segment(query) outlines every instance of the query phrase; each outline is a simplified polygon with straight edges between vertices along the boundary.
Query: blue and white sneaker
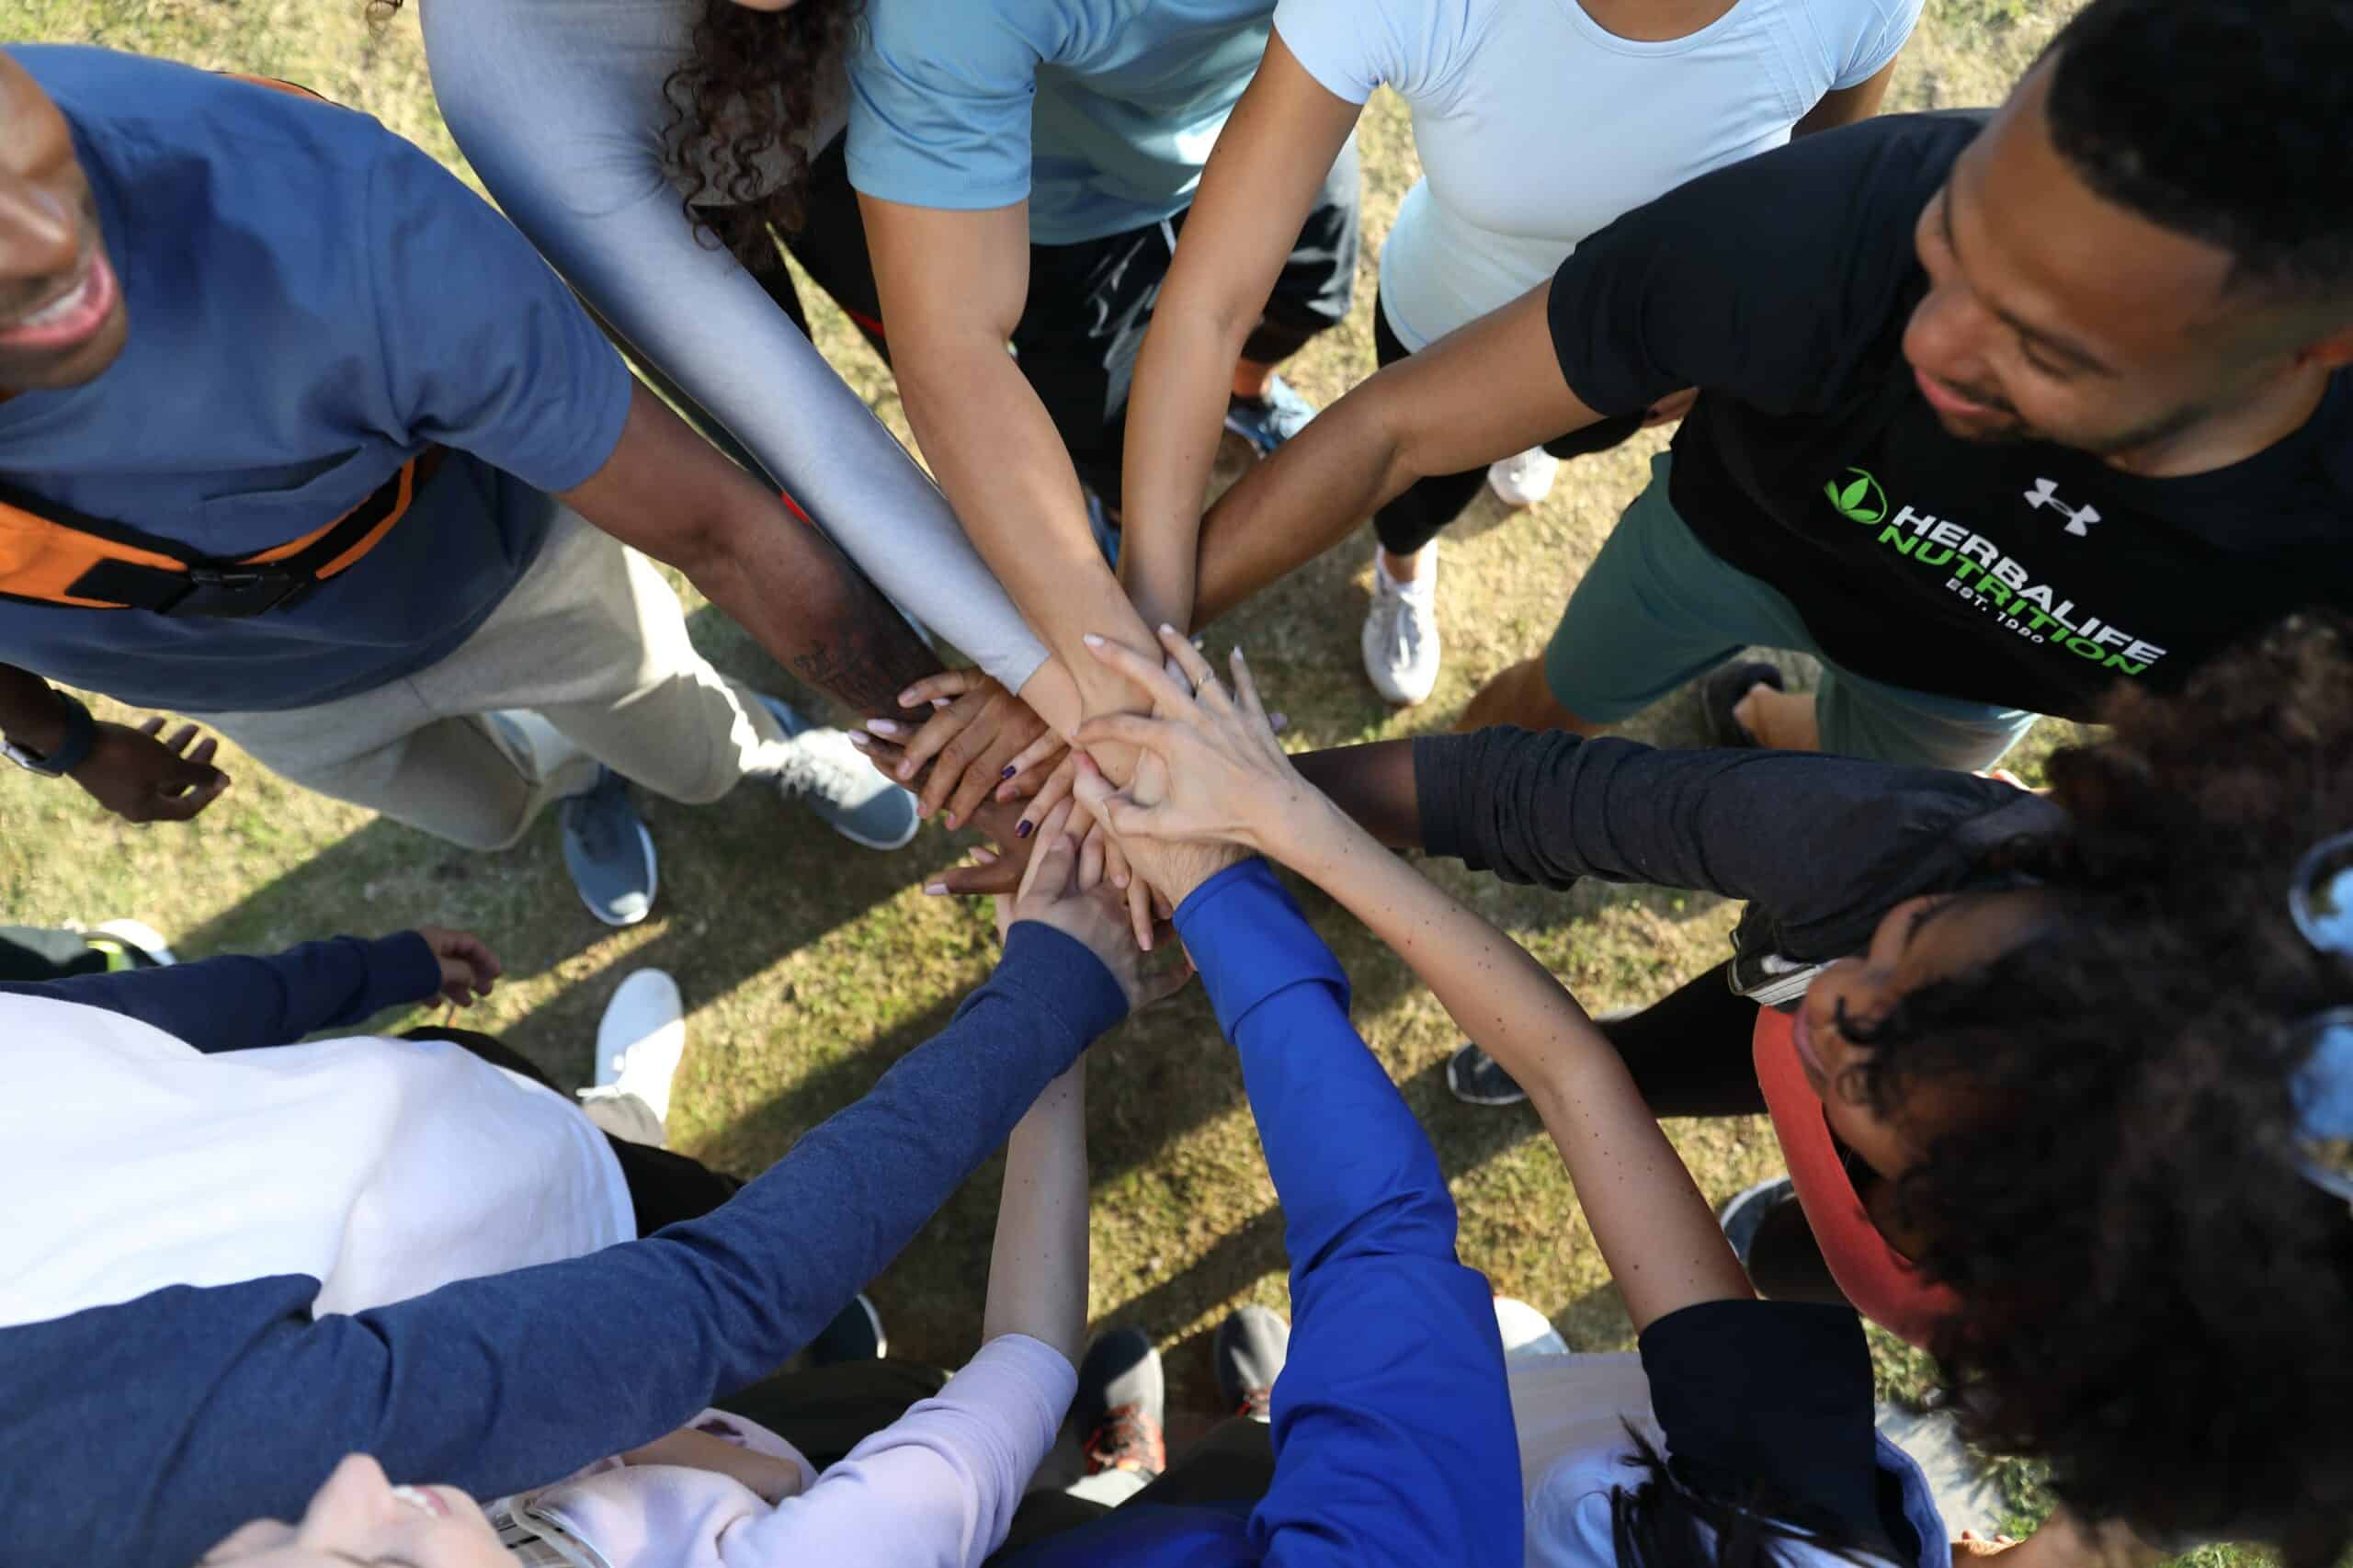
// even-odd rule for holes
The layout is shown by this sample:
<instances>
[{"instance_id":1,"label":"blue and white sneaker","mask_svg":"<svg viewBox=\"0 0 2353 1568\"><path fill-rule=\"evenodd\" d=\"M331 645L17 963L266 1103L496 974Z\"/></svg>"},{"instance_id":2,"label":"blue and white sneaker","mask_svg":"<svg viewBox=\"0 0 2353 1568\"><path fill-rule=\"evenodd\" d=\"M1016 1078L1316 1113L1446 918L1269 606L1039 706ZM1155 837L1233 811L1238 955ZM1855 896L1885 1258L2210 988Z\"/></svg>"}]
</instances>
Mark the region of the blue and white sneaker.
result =
<instances>
[{"instance_id":1,"label":"blue and white sneaker","mask_svg":"<svg viewBox=\"0 0 2353 1568\"><path fill-rule=\"evenodd\" d=\"M1090 532L1107 564L1115 572L1118 568L1123 534L1120 525L1113 523L1098 494L1090 486L1083 486Z\"/></svg>"},{"instance_id":2,"label":"blue and white sneaker","mask_svg":"<svg viewBox=\"0 0 2353 1568\"><path fill-rule=\"evenodd\" d=\"M1319 410L1279 376L1271 377L1266 396L1256 399L1231 398L1223 426L1247 439L1262 458L1299 433Z\"/></svg>"},{"instance_id":3,"label":"blue and white sneaker","mask_svg":"<svg viewBox=\"0 0 2353 1568\"><path fill-rule=\"evenodd\" d=\"M920 824L917 797L884 778L840 729L814 726L782 700L764 694L760 698L790 738L776 780L785 799L803 801L838 834L863 846L886 851L903 846L913 839Z\"/></svg>"},{"instance_id":4,"label":"blue and white sneaker","mask_svg":"<svg viewBox=\"0 0 2353 1568\"><path fill-rule=\"evenodd\" d=\"M614 927L634 925L647 917L658 885L658 872L654 845L630 798L625 780L608 768L600 768L597 783L585 793L565 799L558 809L563 860L586 907L597 919Z\"/></svg>"}]
</instances>

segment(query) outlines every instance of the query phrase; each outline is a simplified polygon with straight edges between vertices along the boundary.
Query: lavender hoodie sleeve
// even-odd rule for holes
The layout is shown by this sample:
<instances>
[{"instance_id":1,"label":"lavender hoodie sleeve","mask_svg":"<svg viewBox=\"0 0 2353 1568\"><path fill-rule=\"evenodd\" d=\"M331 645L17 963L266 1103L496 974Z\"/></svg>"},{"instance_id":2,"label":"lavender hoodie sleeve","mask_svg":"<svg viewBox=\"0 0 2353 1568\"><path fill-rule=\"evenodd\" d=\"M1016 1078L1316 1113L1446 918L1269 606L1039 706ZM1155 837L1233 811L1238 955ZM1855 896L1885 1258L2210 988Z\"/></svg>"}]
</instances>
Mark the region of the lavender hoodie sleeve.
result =
<instances>
[{"instance_id":1,"label":"lavender hoodie sleeve","mask_svg":"<svg viewBox=\"0 0 2353 1568\"><path fill-rule=\"evenodd\" d=\"M369 1313L312 1318L316 1279L282 1276L220 1289L172 1287L129 1302L0 1332L0 1517L9 1520L11 1561L89 1567L189 1562L232 1528L255 1517L293 1517L344 1454L372 1453L395 1482L447 1482L483 1498L521 1491L669 1432L720 1397L773 1371L900 1251L961 1182L1004 1141L1041 1089L1127 1009L1117 982L1080 943L1028 921L1012 928L1003 962L941 1033L895 1063L869 1095L805 1135L782 1160L712 1214L585 1257L463 1282Z\"/></svg>"}]
</instances>

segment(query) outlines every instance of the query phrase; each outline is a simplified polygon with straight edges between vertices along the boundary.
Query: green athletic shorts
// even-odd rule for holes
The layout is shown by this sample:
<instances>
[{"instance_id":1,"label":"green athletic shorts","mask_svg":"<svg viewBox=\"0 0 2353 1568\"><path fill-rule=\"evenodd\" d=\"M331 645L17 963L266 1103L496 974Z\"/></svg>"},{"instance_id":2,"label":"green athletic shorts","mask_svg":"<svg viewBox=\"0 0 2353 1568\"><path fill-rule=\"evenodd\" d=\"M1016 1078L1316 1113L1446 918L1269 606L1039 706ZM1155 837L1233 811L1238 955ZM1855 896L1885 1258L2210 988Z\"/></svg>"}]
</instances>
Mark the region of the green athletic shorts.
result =
<instances>
[{"instance_id":1,"label":"green athletic shorts","mask_svg":"<svg viewBox=\"0 0 2353 1568\"><path fill-rule=\"evenodd\" d=\"M1605 725L1630 717L1752 644L1821 655L1794 605L1767 582L1737 570L1707 549L1675 511L1669 500L1670 453L1656 456L1650 483L1626 509L1592 565L1576 585L1543 656L1547 684L1557 701L1582 719ZM1824 751L1907 764L1972 769L1992 766L2035 721L2031 712L1929 694L1870 679L1824 660L1816 711Z\"/></svg>"}]
</instances>

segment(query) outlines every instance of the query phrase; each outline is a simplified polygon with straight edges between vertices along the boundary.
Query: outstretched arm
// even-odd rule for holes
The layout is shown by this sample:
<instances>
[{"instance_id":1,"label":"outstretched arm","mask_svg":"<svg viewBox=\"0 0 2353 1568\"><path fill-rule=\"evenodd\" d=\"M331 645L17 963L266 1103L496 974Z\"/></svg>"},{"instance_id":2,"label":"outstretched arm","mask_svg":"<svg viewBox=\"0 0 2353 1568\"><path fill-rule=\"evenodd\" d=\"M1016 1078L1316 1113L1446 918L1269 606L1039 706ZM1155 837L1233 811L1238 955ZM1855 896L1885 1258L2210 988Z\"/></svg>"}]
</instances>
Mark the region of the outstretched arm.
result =
<instances>
[{"instance_id":1,"label":"outstretched arm","mask_svg":"<svg viewBox=\"0 0 2353 1568\"><path fill-rule=\"evenodd\" d=\"M1327 91L1293 56L1279 31L1272 32L1259 69L1221 131L1177 244L1136 365L1124 447L1126 510L1120 574L1145 624L1191 625L1203 506L1234 369L1323 183L1359 117L1362 106Z\"/></svg>"},{"instance_id":2,"label":"outstretched arm","mask_svg":"<svg viewBox=\"0 0 2353 1568\"><path fill-rule=\"evenodd\" d=\"M1405 959L1456 1021L1528 1089L1574 1178L1582 1206L1637 1328L1697 1301L1747 1298L1753 1293L1711 1211L1617 1054L1575 1002L1531 956L1397 858L1298 776L1279 748L1238 650L1233 662L1238 694L1229 696L1190 643L1172 635L1163 640L1189 676L1198 697L1156 666L1107 645L1097 653L1154 699L1156 719L1107 718L1081 730L1082 743L1097 733L1154 752L1169 772L1169 795L1160 806L1136 809L1115 799L1105 804L1112 829L1125 836L1222 837L1279 858L1316 881Z\"/></svg>"},{"instance_id":3,"label":"outstretched arm","mask_svg":"<svg viewBox=\"0 0 2353 1568\"><path fill-rule=\"evenodd\" d=\"M1569 391L1547 322L1550 282L1381 371L1337 401L1222 496L1202 523L1192 626L1203 624L1346 539L1361 521L1421 477L1472 469L1590 425L1602 416Z\"/></svg>"}]
</instances>

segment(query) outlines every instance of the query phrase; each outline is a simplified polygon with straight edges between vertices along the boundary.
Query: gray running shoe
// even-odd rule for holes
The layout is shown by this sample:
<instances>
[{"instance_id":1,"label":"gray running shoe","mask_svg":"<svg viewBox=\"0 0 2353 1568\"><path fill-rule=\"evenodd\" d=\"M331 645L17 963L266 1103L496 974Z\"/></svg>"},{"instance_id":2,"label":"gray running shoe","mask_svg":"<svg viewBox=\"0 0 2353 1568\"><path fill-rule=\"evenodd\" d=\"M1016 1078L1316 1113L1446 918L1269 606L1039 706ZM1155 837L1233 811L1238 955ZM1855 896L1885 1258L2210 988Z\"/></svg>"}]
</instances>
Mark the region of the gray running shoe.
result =
<instances>
[{"instance_id":1,"label":"gray running shoe","mask_svg":"<svg viewBox=\"0 0 2353 1568\"><path fill-rule=\"evenodd\" d=\"M1477 1106L1500 1107L1522 1103L1528 1096L1509 1074L1475 1044L1465 1043L1449 1059L1446 1080L1456 1099Z\"/></svg>"},{"instance_id":2,"label":"gray running shoe","mask_svg":"<svg viewBox=\"0 0 2353 1568\"><path fill-rule=\"evenodd\" d=\"M1159 1354L1146 1335L1131 1325L1108 1330L1091 1342L1077 1370L1077 1389L1071 1411L1079 1430L1086 1434L1082 1443L1086 1473L1090 1475L1116 1469L1154 1478L1166 1469L1165 1433L1165 1376Z\"/></svg>"},{"instance_id":3,"label":"gray running shoe","mask_svg":"<svg viewBox=\"0 0 2353 1568\"><path fill-rule=\"evenodd\" d=\"M1264 1422L1270 1420L1271 1390L1287 1359L1290 1325L1280 1315L1262 1306L1249 1305L1237 1310L1222 1324L1214 1337L1213 1351L1217 1381L1223 1404L1229 1411Z\"/></svg>"},{"instance_id":4,"label":"gray running shoe","mask_svg":"<svg viewBox=\"0 0 2353 1568\"><path fill-rule=\"evenodd\" d=\"M1246 438L1263 459L1299 432L1315 416L1318 408L1278 375L1270 378L1267 393L1263 398L1248 399L1231 397L1223 426Z\"/></svg>"},{"instance_id":5,"label":"gray running shoe","mask_svg":"<svg viewBox=\"0 0 2353 1568\"><path fill-rule=\"evenodd\" d=\"M884 778L840 729L814 726L781 699L763 695L761 699L791 740L776 780L785 799L803 801L836 832L860 846L880 850L898 849L913 839L920 824L916 797Z\"/></svg>"},{"instance_id":6,"label":"gray running shoe","mask_svg":"<svg viewBox=\"0 0 2353 1568\"><path fill-rule=\"evenodd\" d=\"M558 810L563 860L585 905L597 919L610 926L626 927L647 917L659 882L654 843L631 801L625 780L608 768L602 768L591 790L564 800Z\"/></svg>"}]
</instances>

